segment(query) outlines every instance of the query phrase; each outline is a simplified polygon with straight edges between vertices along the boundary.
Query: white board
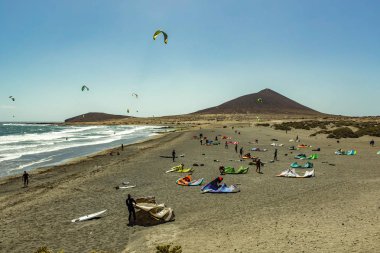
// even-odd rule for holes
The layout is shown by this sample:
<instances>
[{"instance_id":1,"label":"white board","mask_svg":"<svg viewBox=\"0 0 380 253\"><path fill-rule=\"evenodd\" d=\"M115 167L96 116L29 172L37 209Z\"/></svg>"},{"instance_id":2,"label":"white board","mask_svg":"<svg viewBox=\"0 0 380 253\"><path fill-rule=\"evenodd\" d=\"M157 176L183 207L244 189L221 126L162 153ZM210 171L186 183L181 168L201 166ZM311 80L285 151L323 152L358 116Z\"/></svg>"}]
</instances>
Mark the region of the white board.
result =
<instances>
[{"instance_id":1,"label":"white board","mask_svg":"<svg viewBox=\"0 0 380 253\"><path fill-rule=\"evenodd\" d=\"M136 187L136 185L132 185L128 186L119 186L119 189L127 189Z\"/></svg>"},{"instance_id":2,"label":"white board","mask_svg":"<svg viewBox=\"0 0 380 253\"><path fill-rule=\"evenodd\" d=\"M104 210L103 210L99 212L83 216L76 219L71 220L71 222L76 222L88 220L96 217L106 212L108 210L106 209Z\"/></svg>"}]
</instances>

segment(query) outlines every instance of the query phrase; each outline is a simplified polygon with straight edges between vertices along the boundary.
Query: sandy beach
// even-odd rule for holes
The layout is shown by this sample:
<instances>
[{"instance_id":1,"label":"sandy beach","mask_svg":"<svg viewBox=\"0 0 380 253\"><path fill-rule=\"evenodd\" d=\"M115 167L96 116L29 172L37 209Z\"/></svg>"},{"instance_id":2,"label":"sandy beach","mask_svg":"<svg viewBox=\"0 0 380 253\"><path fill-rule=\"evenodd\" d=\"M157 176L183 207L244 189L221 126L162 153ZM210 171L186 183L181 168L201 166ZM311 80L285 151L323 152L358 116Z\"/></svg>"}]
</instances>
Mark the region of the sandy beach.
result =
<instances>
[{"instance_id":1,"label":"sandy beach","mask_svg":"<svg viewBox=\"0 0 380 253\"><path fill-rule=\"evenodd\" d=\"M368 143L371 138L367 136L355 139L341 139L339 144L335 139L327 139L325 135L309 136L313 131L295 130L286 132L266 127L256 127L222 128L222 124L202 129L195 127L191 130L166 134L158 138L125 147L118 155L109 156L109 151L71 163L32 173L29 187L23 189L20 177L0 180L0 252L32 252L42 245L54 250L62 249L66 252L88 252L95 250L110 252L155 252L156 245L171 243L182 246L184 252L378 252L380 248L380 169L380 155L375 155L380 146L370 147ZM200 133L212 140L219 134L229 136L247 151L259 156L265 163L273 159L272 137L285 145L278 148L278 162L266 163L261 174L256 173L254 167L250 166L249 173L242 175L224 175L224 183L238 185L242 192L231 194L200 194L200 187L184 187L176 185L176 179L187 174L165 173L168 169L182 162L187 167L195 163L204 163L203 167L194 167L193 178L205 178L206 183L219 175L218 167L231 165L235 167L248 166L248 161L241 162L232 145L227 149L222 145L201 146L199 141L192 138ZM124 202L129 192L133 197L155 196L157 201L173 208L176 216L176 221L150 227L128 226L128 212ZM299 153L319 153L319 159L313 160L316 177L303 179L283 178L275 176L296 160L292 157ZM102 218L78 223L71 223L72 218L107 209ZM321 148L321 152L311 152L312 148L290 151L289 146L298 144L288 140L294 139L298 135L302 143ZM354 156L338 156L333 153L340 148L347 150L356 149L359 153ZM136 185L133 189L123 190L114 188L127 180ZM159 156L170 155L174 148L178 155L185 154L175 162ZM248 151L253 147L267 148L268 152L256 152ZM260 140L258 144L250 144L256 139Z\"/></svg>"}]
</instances>

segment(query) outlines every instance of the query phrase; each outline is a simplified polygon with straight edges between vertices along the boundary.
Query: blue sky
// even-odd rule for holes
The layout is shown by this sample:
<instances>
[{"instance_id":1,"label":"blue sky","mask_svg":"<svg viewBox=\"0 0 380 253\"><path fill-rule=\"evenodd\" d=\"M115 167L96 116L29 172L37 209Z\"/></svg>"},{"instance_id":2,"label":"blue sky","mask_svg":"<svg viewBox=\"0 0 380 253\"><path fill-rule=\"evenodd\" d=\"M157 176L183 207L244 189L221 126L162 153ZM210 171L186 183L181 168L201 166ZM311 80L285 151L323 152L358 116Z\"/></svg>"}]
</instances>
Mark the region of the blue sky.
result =
<instances>
[{"instance_id":1,"label":"blue sky","mask_svg":"<svg viewBox=\"0 0 380 253\"><path fill-rule=\"evenodd\" d=\"M0 121L61 121L66 118L93 111L125 115L128 107L134 116L158 116L187 113L217 105L239 96L257 92L265 88L270 88L300 103L322 112L355 116L370 115L380 115L380 14L380 1L318 0L283 0L219 1L203 0L184 1L178 0L168 1L64 0L26 1L0 0ZM166 46L160 38L153 42L152 35L159 27L169 33L169 42ZM80 88L84 83L90 88L90 92L81 92ZM139 94L138 100L131 96L134 91ZM17 99L14 103L7 97L11 95Z\"/></svg>"}]
</instances>

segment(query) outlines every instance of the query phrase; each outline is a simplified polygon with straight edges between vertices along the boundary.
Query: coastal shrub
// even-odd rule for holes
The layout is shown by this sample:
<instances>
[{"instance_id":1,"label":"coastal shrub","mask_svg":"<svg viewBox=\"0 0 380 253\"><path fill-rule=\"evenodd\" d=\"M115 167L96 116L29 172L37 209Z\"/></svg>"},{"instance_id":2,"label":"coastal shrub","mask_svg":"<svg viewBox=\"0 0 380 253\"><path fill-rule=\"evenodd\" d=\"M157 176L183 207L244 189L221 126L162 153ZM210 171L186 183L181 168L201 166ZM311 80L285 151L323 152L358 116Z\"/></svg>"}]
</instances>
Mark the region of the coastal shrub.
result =
<instances>
[{"instance_id":1,"label":"coastal shrub","mask_svg":"<svg viewBox=\"0 0 380 253\"><path fill-rule=\"evenodd\" d=\"M342 127L332 130L331 133L326 137L329 138L333 138L337 139L344 138L358 138L359 136L355 133L348 127Z\"/></svg>"},{"instance_id":2,"label":"coastal shrub","mask_svg":"<svg viewBox=\"0 0 380 253\"><path fill-rule=\"evenodd\" d=\"M378 125L373 125L365 128L361 128L357 131L354 133L357 134L358 136L362 136L366 135L380 137L380 126Z\"/></svg>"},{"instance_id":3,"label":"coastal shrub","mask_svg":"<svg viewBox=\"0 0 380 253\"><path fill-rule=\"evenodd\" d=\"M53 253L55 252L51 250L46 246L42 246L44 247L40 247L33 253ZM65 253L63 252L65 251L61 250L56 253Z\"/></svg>"},{"instance_id":4,"label":"coastal shrub","mask_svg":"<svg viewBox=\"0 0 380 253\"><path fill-rule=\"evenodd\" d=\"M256 126L260 126L267 127L271 125L268 123L257 123Z\"/></svg>"},{"instance_id":5,"label":"coastal shrub","mask_svg":"<svg viewBox=\"0 0 380 253\"><path fill-rule=\"evenodd\" d=\"M323 130L319 130L321 131L318 131L312 134L310 134L310 137L313 137L317 135L318 134L329 134L333 131Z\"/></svg>"},{"instance_id":6,"label":"coastal shrub","mask_svg":"<svg viewBox=\"0 0 380 253\"><path fill-rule=\"evenodd\" d=\"M167 244L163 245L160 245L156 246L156 253L182 253L182 247L177 245L175 246L174 246L171 244Z\"/></svg>"}]
</instances>

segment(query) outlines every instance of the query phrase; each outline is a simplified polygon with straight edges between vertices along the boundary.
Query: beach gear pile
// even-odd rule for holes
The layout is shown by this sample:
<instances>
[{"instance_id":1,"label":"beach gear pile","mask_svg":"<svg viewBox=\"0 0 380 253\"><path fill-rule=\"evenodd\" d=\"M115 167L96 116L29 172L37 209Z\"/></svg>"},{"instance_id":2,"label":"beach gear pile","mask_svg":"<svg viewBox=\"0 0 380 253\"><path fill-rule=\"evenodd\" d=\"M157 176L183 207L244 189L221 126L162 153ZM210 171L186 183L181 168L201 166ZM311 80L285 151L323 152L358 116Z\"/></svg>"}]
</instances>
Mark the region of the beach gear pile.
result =
<instances>
[{"instance_id":1,"label":"beach gear pile","mask_svg":"<svg viewBox=\"0 0 380 253\"><path fill-rule=\"evenodd\" d=\"M201 188L202 193L235 193L240 192L240 190L236 185L232 185L228 186L224 183L221 185L219 185L213 184L213 181Z\"/></svg>"},{"instance_id":2,"label":"beach gear pile","mask_svg":"<svg viewBox=\"0 0 380 253\"><path fill-rule=\"evenodd\" d=\"M314 160L319 158L319 155L317 154L313 154L308 157L307 158L306 154L299 154L297 155L293 158L298 159L302 159L300 160L306 159L306 158L310 160Z\"/></svg>"},{"instance_id":3,"label":"beach gear pile","mask_svg":"<svg viewBox=\"0 0 380 253\"><path fill-rule=\"evenodd\" d=\"M196 180L192 180L191 174L186 176L182 178L180 178L175 182L179 185L186 186L198 186L202 184L204 180L204 178L201 178Z\"/></svg>"},{"instance_id":4,"label":"beach gear pile","mask_svg":"<svg viewBox=\"0 0 380 253\"><path fill-rule=\"evenodd\" d=\"M171 221L175 220L175 215L173 209L164 205L166 204L157 204L154 196L149 196L147 197L135 198L136 203L135 207L136 213L136 224L143 226L150 226L160 224Z\"/></svg>"},{"instance_id":5,"label":"beach gear pile","mask_svg":"<svg viewBox=\"0 0 380 253\"><path fill-rule=\"evenodd\" d=\"M281 173L275 176L279 177L296 178L310 178L315 176L315 174L314 169L310 171L307 171L303 174L305 175L300 175L297 173L296 172L294 168L292 169L287 169L281 172Z\"/></svg>"},{"instance_id":6,"label":"beach gear pile","mask_svg":"<svg viewBox=\"0 0 380 253\"><path fill-rule=\"evenodd\" d=\"M298 164L297 162L293 162L290 166L292 168L313 168L313 163L309 162L307 162L303 165Z\"/></svg>"},{"instance_id":7,"label":"beach gear pile","mask_svg":"<svg viewBox=\"0 0 380 253\"><path fill-rule=\"evenodd\" d=\"M165 172L168 173L173 172L182 173L188 173L193 171L193 169L191 168L184 168L183 165L178 165L173 167L169 170Z\"/></svg>"},{"instance_id":8,"label":"beach gear pile","mask_svg":"<svg viewBox=\"0 0 380 253\"><path fill-rule=\"evenodd\" d=\"M234 167L227 166L226 168L225 166L223 173L226 174L246 174L248 172L249 168L250 167L244 167L242 166L237 170L236 171Z\"/></svg>"},{"instance_id":9,"label":"beach gear pile","mask_svg":"<svg viewBox=\"0 0 380 253\"><path fill-rule=\"evenodd\" d=\"M268 151L266 150L268 149L263 148L265 149L261 149L257 147L258 148L254 147L250 149L252 150L250 151L264 152Z\"/></svg>"},{"instance_id":10,"label":"beach gear pile","mask_svg":"<svg viewBox=\"0 0 380 253\"><path fill-rule=\"evenodd\" d=\"M318 159L319 157L319 155L317 154L313 154L309 156L308 159L311 160Z\"/></svg>"},{"instance_id":11,"label":"beach gear pile","mask_svg":"<svg viewBox=\"0 0 380 253\"><path fill-rule=\"evenodd\" d=\"M357 153L357 151L355 150L349 150L347 151L339 150L334 153L337 155L356 155Z\"/></svg>"}]
</instances>

